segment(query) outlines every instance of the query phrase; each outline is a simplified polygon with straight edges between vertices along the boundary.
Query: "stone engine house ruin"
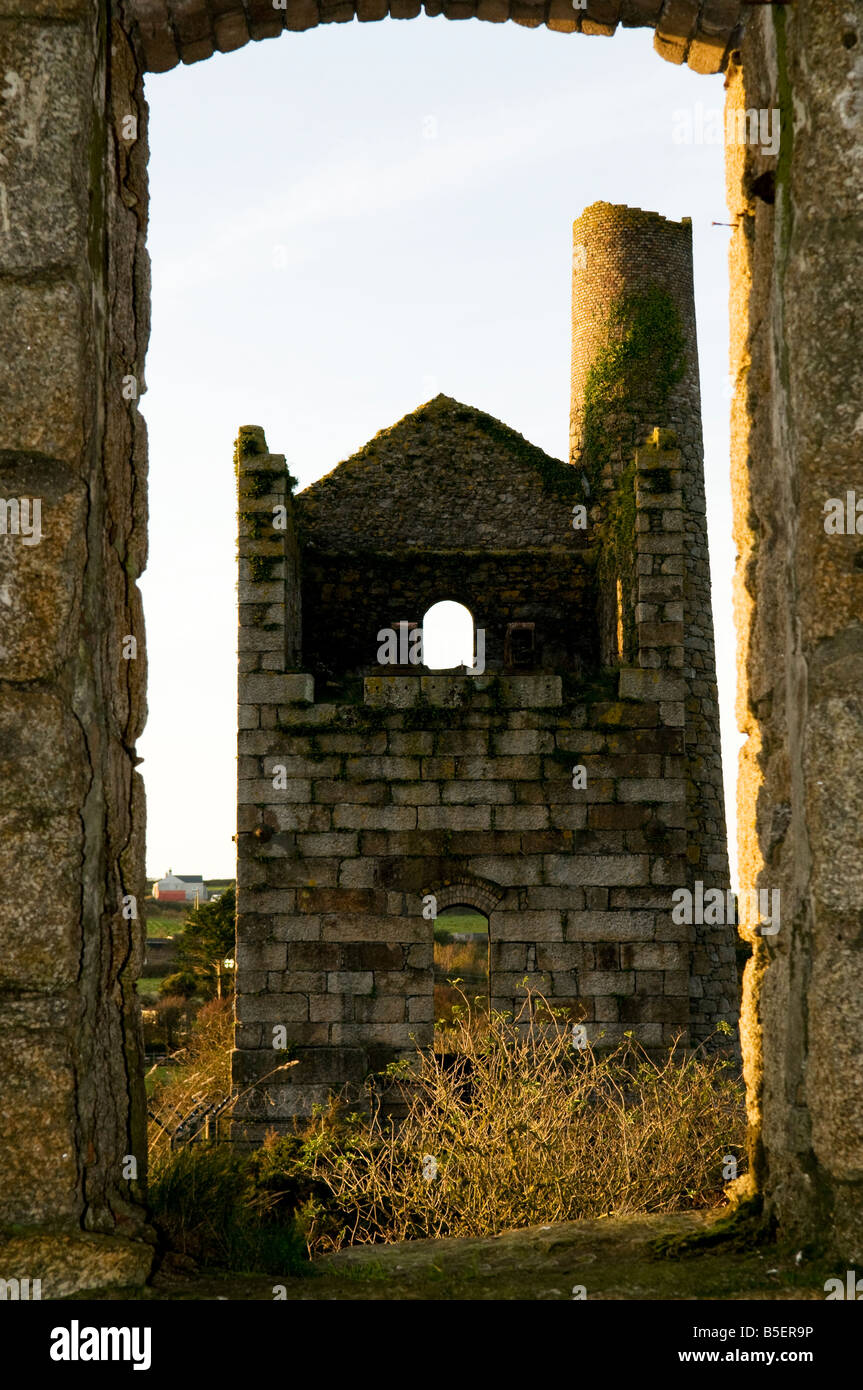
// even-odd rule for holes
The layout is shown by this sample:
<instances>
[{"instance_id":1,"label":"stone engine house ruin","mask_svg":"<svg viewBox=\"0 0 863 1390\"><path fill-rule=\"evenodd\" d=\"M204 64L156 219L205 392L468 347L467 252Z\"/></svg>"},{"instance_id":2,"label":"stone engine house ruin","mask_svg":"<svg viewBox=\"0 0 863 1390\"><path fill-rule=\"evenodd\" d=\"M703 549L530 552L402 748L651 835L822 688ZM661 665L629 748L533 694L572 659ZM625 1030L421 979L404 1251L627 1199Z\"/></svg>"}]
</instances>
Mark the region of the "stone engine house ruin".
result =
<instances>
[{"instance_id":1,"label":"stone engine house ruin","mask_svg":"<svg viewBox=\"0 0 863 1390\"><path fill-rule=\"evenodd\" d=\"M697 1043L737 1016L736 929L673 921L671 894L697 880L725 890L728 880L706 529L690 224L599 202L574 223L571 457L557 461L493 418L441 394L294 497L283 457L269 453L260 427L242 427L236 453L239 498L238 968L234 1082L243 1093L235 1117L238 1135L254 1140L323 1099L334 1085L361 1079L433 1037L433 925L428 906L471 905L489 922L489 996L492 1007L519 1011L525 977L584 1024L591 1042L604 1047L630 1028L646 1046L660 1046L680 1034ZM408 630L444 598L468 607L478 636L476 668L434 673L400 655L401 665L379 661L383 634ZM278 1029L299 1064L272 1077Z\"/></svg>"}]
</instances>

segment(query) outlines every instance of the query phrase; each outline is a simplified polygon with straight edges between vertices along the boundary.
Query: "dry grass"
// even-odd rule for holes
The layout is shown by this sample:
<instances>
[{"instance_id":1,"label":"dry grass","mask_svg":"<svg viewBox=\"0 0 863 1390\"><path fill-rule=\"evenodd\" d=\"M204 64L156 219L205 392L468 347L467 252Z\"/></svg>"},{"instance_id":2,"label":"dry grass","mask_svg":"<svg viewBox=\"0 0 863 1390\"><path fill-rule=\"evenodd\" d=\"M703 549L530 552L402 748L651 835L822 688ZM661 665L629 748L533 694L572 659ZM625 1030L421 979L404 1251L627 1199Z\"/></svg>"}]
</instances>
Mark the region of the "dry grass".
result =
<instances>
[{"instance_id":1,"label":"dry grass","mask_svg":"<svg viewBox=\"0 0 863 1390\"><path fill-rule=\"evenodd\" d=\"M436 1051L445 1052L448 1044L446 1036L453 1022L454 1014L462 1005L463 996L460 986L449 981L435 980L434 985L433 1005L436 1024L434 1037ZM473 1011L478 1015L487 1008L487 999L478 993L472 1000ZM451 1034L448 1040L452 1041Z\"/></svg>"},{"instance_id":2,"label":"dry grass","mask_svg":"<svg viewBox=\"0 0 863 1390\"><path fill-rule=\"evenodd\" d=\"M447 1027L453 1023L453 1009L462 1006L465 994L470 996L475 1012L483 1012L487 1006L481 998L487 996L488 978L488 936L477 934L476 941L443 943L436 940L434 944L434 1017L438 1027L436 1045L440 1051L440 1025ZM451 982L460 979L465 986L464 992Z\"/></svg>"},{"instance_id":3,"label":"dry grass","mask_svg":"<svg viewBox=\"0 0 863 1390\"><path fill-rule=\"evenodd\" d=\"M488 938L481 935L476 942L442 944L435 941L434 948L434 970L448 976L464 973L479 975L487 974L488 964Z\"/></svg>"},{"instance_id":4,"label":"dry grass","mask_svg":"<svg viewBox=\"0 0 863 1390\"><path fill-rule=\"evenodd\" d=\"M159 1078L149 1097L149 1162L151 1172L157 1172L160 1163L171 1150L170 1138L180 1122L198 1105L218 1104L231 1092L231 1049L233 1045L233 1011L230 999L205 1004L199 1011L187 1046L172 1054L171 1067L157 1066L150 1071Z\"/></svg>"},{"instance_id":5,"label":"dry grass","mask_svg":"<svg viewBox=\"0 0 863 1390\"><path fill-rule=\"evenodd\" d=\"M673 1050L656 1062L629 1038L608 1054L573 1048L572 1025L555 1016L541 996L529 992L519 1018L472 1009L462 994L451 1024L440 1028L434 1047L416 1053L411 1063L390 1068L386 1084L403 1092L408 1116L397 1125L366 1113L346 1095L336 1096L294 1135L273 1137L250 1155L223 1143L171 1147L169 1134L195 1104L217 1103L230 1094L231 1005L226 1001L206 1005L178 1065L158 1081L151 1099L151 1199L159 1228L174 1247L234 1267L271 1268L306 1246L313 1255L355 1244L440 1236L488 1236L509 1228L608 1215L670 1212L717 1205L723 1201L722 1161L729 1153L740 1159L745 1130L741 1082L722 1058Z\"/></svg>"},{"instance_id":6,"label":"dry grass","mask_svg":"<svg viewBox=\"0 0 863 1390\"><path fill-rule=\"evenodd\" d=\"M723 1200L722 1160L729 1152L739 1157L746 1131L741 1086L727 1062L674 1049L657 1063L629 1038L609 1054L574 1050L570 1025L553 1016L541 996L529 994L518 1021L496 1013L478 1020L464 1002L444 1040L453 1065L432 1048L418 1053L409 1078L400 1069L409 1112L400 1125L367 1119L335 1099L296 1137L270 1140L262 1154L262 1175L270 1191L308 1192L301 1213L310 1251L316 1254L350 1244L438 1236L483 1236L514 1227L637 1212L666 1212L716 1205Z\"/></svg>"},{"instance_id":7,"label":"dry grass","mask_svg":"<svg viewBox=\"0 0 863 1390\"><path fill-rule=\"evenodd\" d=\"M214 1138L227 1137L233 1103L231 1096L231 1053L234 1043L233 1005L231 999L211 1000L199 1009L186 1046L171 1054L171 1066L156 1064L147 1075L158 1078L150 1090L148 1147L150 1173L156 1175L171 1151L171 1137L178 1125L198 1107L223 1106L216 1119ZM291 1060L278 1065L278 1053L274 1053L274 1072L297 1064ZM203 1131L204 1118L202 1113L201 1126Z\"/></svg>"}]
</instances>

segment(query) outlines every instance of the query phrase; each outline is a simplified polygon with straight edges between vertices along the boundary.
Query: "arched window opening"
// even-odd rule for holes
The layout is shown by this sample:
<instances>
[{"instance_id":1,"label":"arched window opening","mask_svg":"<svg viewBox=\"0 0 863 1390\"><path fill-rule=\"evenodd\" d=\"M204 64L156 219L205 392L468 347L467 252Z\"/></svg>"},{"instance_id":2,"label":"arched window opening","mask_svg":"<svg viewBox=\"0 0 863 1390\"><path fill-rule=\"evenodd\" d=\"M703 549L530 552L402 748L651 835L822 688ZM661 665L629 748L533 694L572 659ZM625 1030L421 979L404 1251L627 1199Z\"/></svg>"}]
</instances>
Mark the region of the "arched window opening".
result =
<instances>
[{"instance_id":1,"label":"arched window opening","mask_svg":"<svg viewBox=\"0 0 863 1390\"><path fill-rule=\"evenodd\" d=\"M436 1026L435 1043L437 1050L446 1052L455 1050L458 1040L451 1030L454 1006L464 1008L466 996L472 1016L487 1013L489 996L489 919L474 907L463 905L451 905L439 912L435 923L434 940L434 1017Z\"/></svg>"},{"instance_id":2,"label":"arched window opening","mask_svg":"<svg viewBox=\"0 0 863 1390\"><path fill-rule=\"evenodd\" d=\"M446 670L462 665L474 667L474 622L470 611L462 604L447 599L433 605L426 613L423 619L423 636L422 640L423 664L430 670Z\"/></svg>"}]
</instances>

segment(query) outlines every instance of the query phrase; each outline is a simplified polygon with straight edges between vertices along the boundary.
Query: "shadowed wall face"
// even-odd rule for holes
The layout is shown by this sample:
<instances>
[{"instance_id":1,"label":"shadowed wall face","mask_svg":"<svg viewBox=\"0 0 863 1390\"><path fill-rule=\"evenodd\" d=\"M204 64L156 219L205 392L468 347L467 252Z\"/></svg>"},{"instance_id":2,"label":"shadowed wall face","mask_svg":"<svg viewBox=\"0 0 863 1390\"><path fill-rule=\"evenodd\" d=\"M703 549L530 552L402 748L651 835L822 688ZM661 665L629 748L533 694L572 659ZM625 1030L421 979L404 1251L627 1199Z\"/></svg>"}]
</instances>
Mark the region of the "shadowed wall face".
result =
<instances>
[{"instance_id":1,"label":"shadowed wall face","mask_svg":"<svg viewBox=\"0 0 863 1390\"><path fill-rule=\"evenodd\" d=\"M533 623L530 669L587 674L597 661L593 560L587 530L573 530L571 510L579 482L572 470L490 416L441 395L371 441L365 448L296 498L296 516L302 551L303 667L315 675L319 693L327 690L323 682L380 672L378 632L402 622L420 623L432 604L449 598L465 604L484 635L484 664L489 671L512 670L506 635L514 623Z\"/></svg>"}]
</instances>

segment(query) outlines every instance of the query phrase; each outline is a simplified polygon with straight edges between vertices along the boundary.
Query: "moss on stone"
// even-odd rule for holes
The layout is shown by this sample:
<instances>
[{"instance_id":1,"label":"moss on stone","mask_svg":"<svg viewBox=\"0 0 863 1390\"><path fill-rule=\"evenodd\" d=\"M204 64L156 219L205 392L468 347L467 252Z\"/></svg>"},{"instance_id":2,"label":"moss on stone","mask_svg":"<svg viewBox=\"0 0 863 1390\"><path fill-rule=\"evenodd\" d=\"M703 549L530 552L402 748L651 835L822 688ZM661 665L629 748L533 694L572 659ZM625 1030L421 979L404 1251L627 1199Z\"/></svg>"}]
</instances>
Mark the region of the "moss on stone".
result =
<instances>
[{"instance_id":1,"label":"moss on stone","mask_svg":"<svg viewBox=\"0 0 863 1390\"><path fill-rule=\"evenodd\" d=\"M571 465L548 455L537 446L532 444L516 431L502 422L483 412L471 410L468 415L479 430L509 453L516 461L534 468L539 474L546 489L557 496L569 497L578 495L581 487L579 476Z\"/></svg>"},{"instance_id":2,"label":"moss on stone","mask_svg":"<svg viewBox=\"0 0 863 1390\"><path fill-rule=\"evenodd\" d=\"M772 11L777 53L777 84L780 107L780 143L776 177L777 190L781 184L788 188L792 162L794 138L793 99L788 67L787 34L787 20L784 7L780 6ZM784 210L789 217L792 210L790 205Z\"/></svg>"},{"instance_id":3,"label":"moss on stone","mask_svg":"<svg viewBox=\"0 0 863 1390\"><path fill-rule=\"evenodd\" d=\"M431 704L421 696L420 701L414 706L405 709L402 713L402 729L406 732L416 732L442 730L451 727L453 711L451 707L437 706Z\"/></svg>"},{"instance_id":4,"label":"moss on stone","mask_svg":"<svg viewBox=\"0 0 863 1390\"><path fill-rule=\"evenodd\" d=\"M319 502L337 479L370 466L391 473L398 465L399 454L417 460L434 451L434 444L449 450L451 443L449 429L457 427L460 448L466 443L488 441L506 454L510 463L531 468L538 473L546 489L559 496L570 496L578 493L581 480L569 464L548 455L513 429L491 415L441 394L395 424L380 432L359 450L302 493L302 504L312 525Z\"/></svg>"},{"instance_id":5,"label":"moss on stone","mask_svg":"<svg viewBox=\"0 0 863 1390\"><path fill-rule=\"evenodd\" d=\"M776 1299L823 1300L825 1276L835 1271L825 1263L806 1260L799 1265L794 1247L778 1245L767 1247L740 1242L712 1241L708 1224L717 1213L688 1211L666 1214L640 1214L506 1231L494 1236L414 1240L387 1245L356 1245L313 1261L307 1278L283 1278L287 1300L301 1301L558 1301L572 1303L574 1284L584 1284L589 1302L609 1300L716 1301L760 1300L773 1307ZM273 1303L273 1275L227 1273L207 1268L173 1277L166 1267L144 1289L98 1291L101 1299L127 1298L142 1301L230 1298ZM673 1247L689 1239L693 1241L689 1259L674 1258L689 1251ZM655 1245L663 1240L671 1249L660 1255Z\"/></svg>"},{"instance_id":6,"label":"moss on stone","mask_svg":"<svg viewBox=\"0 0 863 1390\"><path fill-rule=\"evenodd\" d=\"M573 673L563 673L562 678L562 686L563 704L571 706L590 705L616 699L618 680L617 670L605 669L594 673L587 680Z\"/></svg>"},{"instance_id":7,"label":"moss on stone","mask_svg":"<svg viewBox=\"0 0 863 1390\"><path fill-rule=\"evenodd\" d=\"M622 296L611 305L607 327L609 341L588 371L584 391L582 463L593 489L599 490L604 469L618 448L627 458L643 440L638 436L646 418L660 425L665 417L672 388L681 380L685 369L685 343L678 312L670 295L658 285L651 285L644 291Z\"/></svg>"},{"instance_id":8,"label":"moss on stone","mask_svg":"<svg viewBox=\"0 0 863 1390\"><path fill-rule=\"evenodd\" d=\"M272 515L268 513L241 511L238 515L238 520L246 526L248 538L256 540L260 539L268 532L273 532Z\"/></svg>"},{"instance_id":9,"label":"moss on stone","mask_svg":"<svg viewBox=\"0 0 863 1390\"><path fill-rule=\"evenodd\" d=\"M755 1195L740 1202L704 1229L682 1235L662 1236L650 1242L648 1247L657 1258L675 1259L695 1256L718 1246L725 1246L731 1249L750 1250L773 1241L775 1234L774 1223L765 1217L761 1196Z\"/></svg>"},{"instance_id":10,"label":"moss on stone","mask_svg":"<svg viewBox=\"0 0 863 1390\"><path fill-rule=\"evenodd\" d=\"M610 490L603 493L602 541L598 569L599 588L614 603L619 578L622 591L621 617L624 661L635 652L636 550L635 450L642 442L646 420L661 425L666 419L671 392L685 372L685 342L678 311L669 293L656 284L642 291L622 296L611 305L607 325L608 341L589 370L584 391L582 464L593 492L608 488L615 461L627 460Z\"/></svg>"},{"instance_id":11,"label":"moss on stone","mask_svg":"<svg viewBox=\"0 0 863 1390\"><path fill-rule=\"evenodd\" d=\"M110 139L105 113L99 101L91 103L92 120L87 158L89 178L89 209L87 233L87 244L89 265L94 284L101 286L106 278L107 244L109 233L106 211L106 151ZM106 7L99 6L96 12L96 22L98 29L97 52L104 55L108 44Z\"/></svg>"},{"instance_id":12,"label":"moss on stone","mask_svg":"<svg viewBox=\"0 0 863 1390\"><path fill-rule=\"evenodd\" d=\"M791 178L794 138L794 118L793 97L788 68L787 23L784 7L780 6L773 13L777 59L777 86L780 114L780 144L776 175L776 188L779 249L777 259L777 272L780 283L784 278L794 220L794 209L791 191ZM778 355L781 380L786 393L790 392L790 375L788 345L783 339Z\"/></svg>"},{"instance_id":13,"label":"moss on stone","mask_svg":"<svg viewBox=\"0 0 863 1390\"><path fill-rule=\"evenodd\" d=\"M238 476L241 461L253 456L265 455L267 451L265 436L263 428L258 426L240 426L235 444L234 453L234 464L235 472Z\"/></svg>"},{"instance_id":14,"label":"moss on stone","mask_svg":"<svg viewBox=\"0 0 863 1390\"><path fill-rule=\"evenodd\" d=\"M543 755L546 761L555 763L563 766L570 767L577 761L577 757L573 752L560 749L553 749Z\"/></svg>"},{"instance_id":15,"label":"moss on stone","mask_svg":"<svg viewBox=\"0 0 863 1390\"><path fill-rule=\"evenodd\" d=\"M504 699L504 690L503 683L500 676L494 676L486 688L484 693L488 696L491 708L496 713L501 713L505 706Z\"/></svg>"},{"instance_id":16,"label":"moss on stone","mask_svg":"<svg viewBox=\"0 0 863 1390\"><path fill-rule=\"evenodd\" d=\"M274 577L274 571L276 566L283 562L280 554L275 556L254 556L248 557L248 562L251 580L255 583L265 583L271 581Z\"/></svg>"}]
</instances>

